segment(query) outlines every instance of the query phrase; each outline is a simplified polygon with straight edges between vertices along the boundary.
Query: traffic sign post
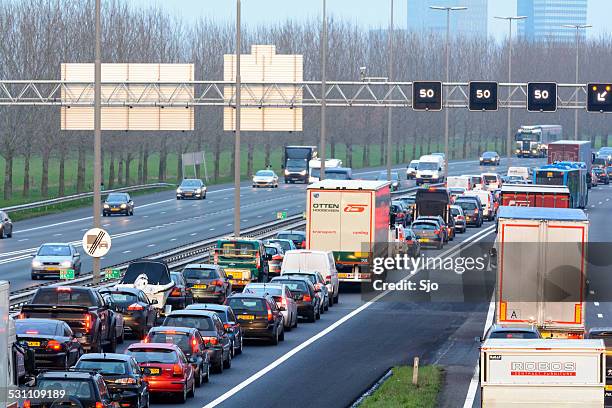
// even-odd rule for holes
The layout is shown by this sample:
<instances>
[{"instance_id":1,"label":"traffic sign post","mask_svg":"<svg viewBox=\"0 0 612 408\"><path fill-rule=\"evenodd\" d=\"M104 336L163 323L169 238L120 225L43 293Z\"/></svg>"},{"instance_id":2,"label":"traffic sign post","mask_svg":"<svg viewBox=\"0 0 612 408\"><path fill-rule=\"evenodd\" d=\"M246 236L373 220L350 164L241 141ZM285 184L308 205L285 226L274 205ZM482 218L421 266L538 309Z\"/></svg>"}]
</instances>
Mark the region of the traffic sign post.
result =
<instances>
[{"instance_id":1,"label":"traffic sign post","mask_svg":"<svg viewBox=\"0 0 612 408\"><path fill-rule=\"evenodd\" d=\"M551 82L529 82L527 88L527 110L533 112L555 112L557 109L557 83Z\"/></svg>"},{"instance_id":2,"label":"traffic sign post","mask_svg":"<svg viewBox=\"0 0 612 408\"><path fill-rule=\"evenodd\" d=\"M111 238L109 234L104 230L100 228L92 228L85 233L82 240L82 246L85 252L89 255L95 258L99 258L105 256L109 251L111 247Z\"/></svg>"},{"instance_id":3,"label":"traffic sign post","mask_svg":"<svg viewBox=\"0 0 612 408\"><path fill-rule=\"evenodd\" d=\"M413 81L412 106L415 111L442 111L442 82L426 81Z\"/></svg>"},{"instance_id":4,"label":"traffic sign post","mask_svg":"<svg viewBox=\"0 0 612 408\"><path fill-rule=\"evenodd\" d=\"M277 212L277 219L286 219L287 217L287 212L285 211L281 211L283 212Z\"/></svg>"},{"instance_id":5,"label":"traffic sign post","mask_svg":"<svg viewBox=\"0 0 612 408\"><path fill-rule=\"evenodd\" d=\"M612 112L612 83L590 83L587 87L587 111L592 112Z\"/></svg>"},{"instance_id":6,"label":"traffic sign post","mask_svg":"<svg viewBox=\"0 0 612 408\"><path fill-rule=\"evenodd\" d=\"M474 81L469 83L469 111L498 111L498 82L482 81Z\"/></svg>"},{"instance_id":7,"label":"traffic sign post","mask_svg":"<svg viewBox=\"0 0 612 408\"><path fill-rule=\"evenodd\" d=\"M105 272L105 277L108 279L118 279L121 277L121 273L119 269L118 269L112 268L114 269L106 269Z\"/></svg>"},{"instance_id":8,"label":"traffic sign post","mask_svg":"<svg viewBox=\"0 0 612 408\"><path fill-rule=\"evenodd\" d=\"M61 269L60 272L60 279L66 280L70 280L75 279L75 273L74 269Z\"/></svg>"}]
</instances>

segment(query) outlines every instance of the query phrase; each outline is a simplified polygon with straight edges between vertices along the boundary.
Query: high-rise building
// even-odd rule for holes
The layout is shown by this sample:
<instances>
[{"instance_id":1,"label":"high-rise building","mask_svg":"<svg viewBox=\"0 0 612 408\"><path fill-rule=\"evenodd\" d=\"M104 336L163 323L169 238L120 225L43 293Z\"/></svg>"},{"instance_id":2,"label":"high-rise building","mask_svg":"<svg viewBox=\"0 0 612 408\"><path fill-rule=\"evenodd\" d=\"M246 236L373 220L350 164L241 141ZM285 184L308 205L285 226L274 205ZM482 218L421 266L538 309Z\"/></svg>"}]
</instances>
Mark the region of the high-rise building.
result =
<instances>
[{"instance_id":1,"label":"high-rise building","mask_svg":"<svg viewBox=\"0 0 612 408\"><path fill-rule=\"evenodd\" d=\"M445 7L454 6L464 6L469 9L461 11L451 11L450 18L450 29L452 35L460 35L470 37L487 37L487 27L488 11L487 6L488 0L408 0L407 13L407 30L426 33L432 32L444 35L446 31L446 13L442 11L430 9L430 6L441 6Z\"/></svg>"},{"instance_id":2,"label":"high-rise building","mask_svg":"<svg viewBox=\"0 0 612 408\"><path fill-rule=\"evenodd\" d=\"M552 40L565 41L574 41L576 34L574 30L563 27L564 24L576 25L581 24L586 24L587 20L587 6L588 0L517 0L517 14L527 16L527 18L518 22L518 33L519 37L532 41ZM585 34L584 30L580 30L579 35L584 38Z\"/></svg>"}]
</instances>

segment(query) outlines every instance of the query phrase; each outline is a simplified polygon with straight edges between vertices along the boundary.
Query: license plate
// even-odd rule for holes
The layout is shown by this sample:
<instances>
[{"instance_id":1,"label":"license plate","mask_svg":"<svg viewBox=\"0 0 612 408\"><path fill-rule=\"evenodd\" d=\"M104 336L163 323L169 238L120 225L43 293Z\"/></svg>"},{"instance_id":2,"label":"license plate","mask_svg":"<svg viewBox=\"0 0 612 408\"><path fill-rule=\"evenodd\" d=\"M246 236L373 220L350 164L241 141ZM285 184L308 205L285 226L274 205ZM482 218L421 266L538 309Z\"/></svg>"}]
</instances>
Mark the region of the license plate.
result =
<instances>
[{"instance_id":1,"label":"license plate","mask_svg":"<svg viewBox=\"0 0 612 408\"><path fill-rule=\"evenodd\" d=\"M238 319L243 320L254 320L255 316L253 315L237 315Z\"/></svg>"},{"instance_id":2,"label":"license plate","mask_svg":"<svg viewBox=\"0 0 612 408\"><path fill-rule=\"evenodd\" d=\"M338 273L338 278L352 278L353 275L349 273Z\"/></svg>"},{"instance_id":3,"label":"license plate","mask_svg":"<svg viewBox=\"0 0 612 408\"><path fill-rule=\"evenodd\" d=\"M418 240L421 242L429 242L431 241L427 238L422 238Z\"/></svg>"},{"instance_id":4,"label":"license plate","mask_svg":"<svg viewBox=\"0 0 612 408\"><path fill-rule=\"evenodd\" d=\"M192 196L192 193L185 193L185 196Z\"/></svg>"},{"instance_id":5,"label":"license plate","mask_svg":"<svg viewBox=\"0 0 612 408\"><path fill-rule=\"evenodd\" d=\"M55 268L51 267L52 268L46 268L47 271L59 271L59 268Z\"/></svg>"},{"instance_id":6,"label":"license plate","mask_svg":"<svg viewBox=\"0 0 612 408\"><path fill-rule=\"evenodd\" d=\"M119 209L117 208L112 208L111 211L119 211Z\"/></svg>"},{"instance_id":7,"label":"license plate","mask_svg":"<svg viewBox=\"0 0 612 408\"><path fill-rule=\"evenodd\" d=\"M38 341L28 341L27 343L29 347L38 347L42 344Z\"/></svg>"},{"instance_id":8,"label":"license plate","mask_svg":"<svg viewBox=\"0 0 612 408\"><path fill-rule=\"evenodd\" d=\"M158 375L160 373L160 369L158 368L149 368L148 370L149 374L156 375Z\"/></svg>"},{"instance_id":9,"label":"license plate","mask_svg":"<svg viewBox=\"0 0 612 408\"><path fill-rule=\"evenodd\" d=\"M206 289L207 287L207 285L203 284L196 284L192 287L195 289Z\"/></svg>"}]
</instances>

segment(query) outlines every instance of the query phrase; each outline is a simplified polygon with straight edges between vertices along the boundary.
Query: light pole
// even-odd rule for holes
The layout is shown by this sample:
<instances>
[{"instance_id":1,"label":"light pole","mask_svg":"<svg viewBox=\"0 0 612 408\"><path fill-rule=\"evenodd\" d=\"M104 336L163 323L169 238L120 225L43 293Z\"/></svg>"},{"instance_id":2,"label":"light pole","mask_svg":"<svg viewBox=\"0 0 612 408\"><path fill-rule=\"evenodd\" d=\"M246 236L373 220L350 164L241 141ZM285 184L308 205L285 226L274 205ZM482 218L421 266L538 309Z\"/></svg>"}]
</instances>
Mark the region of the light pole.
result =
<instances>
[{"instance_id":1,"label":"light pole","mask_svg":"<svg viewBox=\"0 0 612 408\"><path fill-rule=\"evenodd\" d=\"M446 73L445 82L450 83L450 50L449 46L450 36L450 15L451 11L460 11L467 10L467 7L460 6L456 7L438 6L429 6L433 10L446 11L446 43L445 47L446 59ZM445 180L448 175L449 143L449 110L447 106L445 109L445 138L444 136L445 144Z\"/></svg>"},{"instance_id":2,"label":"light pole","mask_svg":"<svg viewBox=\"0 0 612 408\"><path fill-rule=\"evenodd\" d=\"M93 224L94 228L101 228L101 184L102 180L101 169L101 47L100 43L101 31L101 0L95 0L95 50L94 73L94 165L93 188ZM93 261L93 279L94 283L100 282L100 258L94 256Z\"/></svg>"},{"instance_id":3,"label":"light pole","mask_svg":"<svg viewBox=\"0 0 612 408\"><path fill-rule=\"evenodd\" d=\"M241 76L240 72L241 46L241 0L236 0L236 55L236 82L235 133L234 175L234 237L240 237L240 195L241 173L240 127L241 125Z\"/></svg>"},{"instance_id":4,"label":"light pole","mask_svg":"<svg viewBox=\"0 0 612 408\"><path fill-rule=\"evenodd\" d=\"M495 16L496 19L507 20L509 23L509 40L508 63L508 83L511 83L512 63L512 20L522 20L528 18L525 16ZM509 87L508 94L507 121L507 125L506 152L508 163L507 165L510 166L512 158L512 144L511 113L510 98L511 100L511 90Z\"/></svg>"},{"instance_id":5,"label":"light pole","mask_svg":"<svg viewBox=\"0 0 612 408\"><path fill-rule=\"evenodd\" d=\"M393 43L394 27L393 23L394 15L394 1L390 0L390 17L388 37L389 56L388 73L388 82L392 81L393 73ZM387 143L386 159L387 173L387 180L391 182L391 157L392 129L392 108L391 105L388 109L388 120ZM389 93L389 97L391 97L392 86L390 84Z\"/></svg>"},{"instance_id":6,"label":"light pole","mask_svg":"<svg viewBox=\"0 0 612 408\"><path fill-rule=\"evenodd\" d=\"M326 145L326 63L327 41L327 29L326 6L326 0L323 0L322 9L322 19L321 54L321 90L322 94L321 99L321 108L320 150L320 180L324 180L325 176Z\"/></svg>"},{"instance_id":7,"label":"light pole","mask_svg":"<svg viewBox=\"0 0 612 408\"><path fill-rule=\"evenodd\" d=\"M591 28L593 25L575 25L565 24L567 25L562 25L562 27L574 29L575 31L576 60L575 61L576 64L575 69L575 83L578 84L579 78L579 31L582 29ZM574 140L578 140L578 111L577 106L574 112ZM576 105L578 105L578 90L577 88L575 97Z\"/></svg>"}]
</instances>

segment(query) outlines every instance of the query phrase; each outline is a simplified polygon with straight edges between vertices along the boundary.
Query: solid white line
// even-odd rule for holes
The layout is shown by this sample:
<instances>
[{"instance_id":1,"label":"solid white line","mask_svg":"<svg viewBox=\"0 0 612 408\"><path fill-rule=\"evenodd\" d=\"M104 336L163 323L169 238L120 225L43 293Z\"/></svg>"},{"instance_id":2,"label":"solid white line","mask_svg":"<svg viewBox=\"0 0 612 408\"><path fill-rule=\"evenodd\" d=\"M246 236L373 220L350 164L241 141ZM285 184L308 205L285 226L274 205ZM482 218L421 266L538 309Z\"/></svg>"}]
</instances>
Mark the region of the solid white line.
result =
<instances>
[{"instance_id":1,"label":"solid white line","mask_svg":"<svg viewBox=\"0 0 612 408\"><path fill-rule=\"evenodd\" d=\"M52 227L71 223L83 221L88 220L94 218L90 216L86 217L72 220L55 223L37 227L30 228L28 229L20 230L13 232L16 234L33 231Z\"/></svg>"},{"instance_id":2,"label":"solid white line","mask_svg":"<svg viewBox=\"0 0 612 408\"><path fill-rule=\"evenodd\" d=\"M594 302L594 306L599 306L599 302Z\"/></svg>"},{"instance_id":3,"label":"solid white line","mask_svg":"<svg viewBox=\"0 0 612 408\"><path fill-rule=\"evenodd\" d=\"M211 408L225 401L237 393L289 359L299 352L331 332L352 318L368 308L373 304L383 297L393 291L389 290L381 293L371 300L351 312L328 327L289 351L282 356L251 376L218 397L202 408ZM469 246L479 241L493 231L494 225L493 225L468 238L465 243L469 242ZM460 249L466 249L459 245L445 251L438 256L443 258L454 252L456 252ZM420 270L413 274L409 274L399 281L411 280Z\"/></svg>"},{"instance_id":4,"label":"solid white line","mask_svg":"<svg viewBox=\"0 0 612 408\"><path fill-rule=\"evenodd\" d=\"M603 314L599 313L598 315L597 313L597 317L601 319L603 318Z\"/></svg>"}]
</instances>

